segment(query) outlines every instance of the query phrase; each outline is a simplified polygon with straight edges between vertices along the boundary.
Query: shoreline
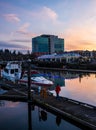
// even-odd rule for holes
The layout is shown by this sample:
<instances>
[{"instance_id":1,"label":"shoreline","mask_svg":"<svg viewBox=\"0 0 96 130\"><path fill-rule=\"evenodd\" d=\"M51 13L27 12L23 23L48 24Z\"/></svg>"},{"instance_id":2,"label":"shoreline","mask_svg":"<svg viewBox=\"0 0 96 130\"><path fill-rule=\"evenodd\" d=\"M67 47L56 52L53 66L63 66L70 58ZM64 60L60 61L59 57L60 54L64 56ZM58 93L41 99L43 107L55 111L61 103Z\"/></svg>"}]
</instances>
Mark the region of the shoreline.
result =
<instances>
[{"instance_id":1,"label":"shoreline","mask_svg":"<svg viewBox=\"0 0 96 130\"><path fill-rule=\"evenodd\" d=\"M69 69L59 68L55 68L43 67L37 67L32 69L39 69L46 70L50 70L63 71L67 71L74 72L78 72L91 73L96 73L96 70L89 70L77 69Z\"/></svg>"}]
</instances>

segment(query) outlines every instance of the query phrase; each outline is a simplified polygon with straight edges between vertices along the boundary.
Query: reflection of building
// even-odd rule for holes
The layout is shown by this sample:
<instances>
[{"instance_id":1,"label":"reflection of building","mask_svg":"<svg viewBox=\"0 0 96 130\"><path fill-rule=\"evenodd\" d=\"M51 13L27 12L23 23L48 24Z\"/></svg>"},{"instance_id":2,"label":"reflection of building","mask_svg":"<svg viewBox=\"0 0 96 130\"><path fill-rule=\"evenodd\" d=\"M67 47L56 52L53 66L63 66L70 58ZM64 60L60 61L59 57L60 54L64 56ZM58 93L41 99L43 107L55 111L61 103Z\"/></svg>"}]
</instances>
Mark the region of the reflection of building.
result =
<instances>
[{"instance_id":1,"label":"reflection of building","mask_svg":"<svg viewBox=\"0 0 96 130\"><path fill-rule=\"evenodd\" d=\"M58 84L59 82L60 86L65 86L65 78L60 76L56 71L56 73L50 72L47 73L46 71L44 74L43 72L43 76L44 76L53 81L54 82L54 86L56 86L57 82Z\"/></svg>"},{"instance_id":2,"label":"reflection of building","mask_svg":"<svg viewBox=\"0 0 96 130\"><path fill-rule=\"evenodd\" d=\"M80 74L78 73L65 71L61 72L59 71L51 72L47 71L49 72L45 71L45 73L43 70L42 74L45 78L46 77L54 82L54 85L55 87L58 82L62 88L62 86L65 86L66 80L74 79L79 77ZM50 87L50 89L51 89L51 88Z\"/></svg>"},{"instance_id":3,"label":"reflection of building","mask_svg":"<svg viewBox=\"0 0 96 130\"><path fill-rule=\"evenodd\" d=\"M67 72L63 73L64 78L67 79L74 79L79 77L79 74L78 73L70 72L69 72L65 71Z\"/></svg>"},{"instance_id":4,"label":"reflection of building","mask_svg":"<svg viewBox=\"0 0 96 130\"><path fill-rule=\"evenodd\" d=\"M63 78L54 78L54 83L55 87L59 82L60 86L65 86L65 79Z\"/></svg>"},{"instance_id":5,"label":"reflection of building","mask_svg":"<svg viewBox=\"0 0 96 130\"><path fill-rule=\"evenodd\" d=\"M58 38L58 36L52 35L44 35L46 34L32 38L32 51L33 53L42 54L51 54L55 52L64 52L64 39Z\"/></svg>"}]
</instances>

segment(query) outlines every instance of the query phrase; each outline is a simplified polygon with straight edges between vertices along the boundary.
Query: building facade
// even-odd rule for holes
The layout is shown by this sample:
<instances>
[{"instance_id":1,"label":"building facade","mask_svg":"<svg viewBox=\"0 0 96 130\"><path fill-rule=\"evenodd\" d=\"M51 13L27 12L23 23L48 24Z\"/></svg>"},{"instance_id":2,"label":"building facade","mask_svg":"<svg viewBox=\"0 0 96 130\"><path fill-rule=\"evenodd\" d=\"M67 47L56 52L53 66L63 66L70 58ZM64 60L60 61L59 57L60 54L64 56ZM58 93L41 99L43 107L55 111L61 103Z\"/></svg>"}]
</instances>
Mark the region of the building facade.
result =
<instances>
[{"instance_id":1,"label":"building facade","mask_svg":"<svg viewBox=\"0 0 96 130\"><path fill-rule=\"evenodd\" d=\"M74 53L66 52L68 53L58 54L54 53L54 54L43 55L38 57L37 59L41 61L55 61L60 62L71 63L75 61L77 60L75 59L78 59L82 56L79 54Z\"/></svg>"},{"instance_id":2,"label":"building facade","mask_svg":"<svg viewBox=\"0 0 96 130\"><path fill-rule=\"evenodd\" d=\"M64 39L58 38L58 36L52 35L47 35L46 34L32 38L32 52L35 53L47 54L51 54L55 52L57 53L64 52Z\"/></svg>"}]
</instances>

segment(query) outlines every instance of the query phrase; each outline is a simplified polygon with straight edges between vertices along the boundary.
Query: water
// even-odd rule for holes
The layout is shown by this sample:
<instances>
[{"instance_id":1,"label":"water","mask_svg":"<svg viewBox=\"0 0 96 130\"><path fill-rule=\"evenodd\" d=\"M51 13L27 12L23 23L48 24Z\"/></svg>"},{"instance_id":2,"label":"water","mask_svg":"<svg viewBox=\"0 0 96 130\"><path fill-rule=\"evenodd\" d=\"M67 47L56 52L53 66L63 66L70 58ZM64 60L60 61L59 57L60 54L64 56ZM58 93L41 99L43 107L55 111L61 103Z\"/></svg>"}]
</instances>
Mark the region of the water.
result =
<instances>
[{"instance_id":1,"label":"water","mask_svg":"<svg viewBox=\"0 0 96 130\"><path fill-rule=\"evenodd\" d=\"M96 74L83 73L67 72L63 72L63 71L61 72L57 71L59 72L53 71L54 72L50 71L40 71L42 74L43 75L47 78L49 78L49 79L54 81L55 85L58 83L61 85L61 89L60 96L70 98L74 100L75 100L86 103L92 105L96 106ZM56 95L54 89L55 91L55 86L54 86L50 88L50 91L55 95Z\"/></svg>"},{"instance_id":2,"label":"water","mask_svg":"<svg viewBox=\"0 0 96 130\"><path fill-rule=\"evenodd\" d=\"M79 126L75 125L77 124L72 124L68 121L59 117L58 116L46 111L41 108L37 106L36 105L34 111L27 103L19 102L4 101L0 101L0 130L41 130L47 130L51 129L58 130L64 130L62 129L69 130L80 130ZM59 72L53 71L54 72L48 71L39 71L43 74L42 75L51 80L53 80L55 85L51 87L50 86L50 90L55 96L55 90L54 92L55 86L58 82L59 83L61 87L61 90L60 95L64 97L70 98L76 100L86 103L96 106L96 74L78 73L63 72ZM41 111L45 111L47 114L47 116L43 116L41 119ZM1 88L1 94L5 92L5 89L4 92Z\"/></svg>"},{"instance_id":3,"label":"water","mask_svg":"<svg viewBox=\"0 0 96 130\"><path fill-rule=\"evenodd\" d=\"M80 80L79 77L75 79L69 80L64 81L66 82L66 87L62 87L61 96L63 96L76 100L86 103L96 106L96 79L94 74L89 75L91 76L83 76Z\"/></svg>"},{"instance_id":4,"label":"water","mask_svg":"<svg viewBox=\"0 0 96 130\"><path fill-rule=\"evenodd\" d=\"M58 130L64 130L62 129L69 130L80 130L80 128L79 128L58 116L58 117L55 115L37 106L36 105L32 111L32 109L29 103L29 106L27 103L19 102L4 101L0 101L0 130L50 130L48 129L53 130L51 129Z\"/></svg>"}]
</instances>

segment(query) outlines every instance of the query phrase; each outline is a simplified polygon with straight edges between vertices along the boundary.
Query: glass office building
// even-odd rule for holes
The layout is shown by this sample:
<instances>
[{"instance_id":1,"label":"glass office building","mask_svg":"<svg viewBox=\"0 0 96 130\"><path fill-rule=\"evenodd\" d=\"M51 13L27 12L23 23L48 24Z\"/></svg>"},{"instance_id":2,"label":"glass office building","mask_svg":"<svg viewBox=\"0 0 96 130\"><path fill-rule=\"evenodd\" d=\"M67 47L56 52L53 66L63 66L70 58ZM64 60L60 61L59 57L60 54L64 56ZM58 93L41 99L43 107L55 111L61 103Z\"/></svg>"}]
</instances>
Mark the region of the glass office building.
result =
<instances>
[{"instance_id":1,"label":"glass office building","mask_svg":"<svg viewBox=\"0 0 96 130\"><path fill-rule=\"evenodd\" d=\"M55 52L59 53L60 52L64 52L64 39L58 38L58 36L50 35L44 35L46 34L32 38L32 52L35 53L42 53L51 54Z\"/></svg>"}]
</instances>

